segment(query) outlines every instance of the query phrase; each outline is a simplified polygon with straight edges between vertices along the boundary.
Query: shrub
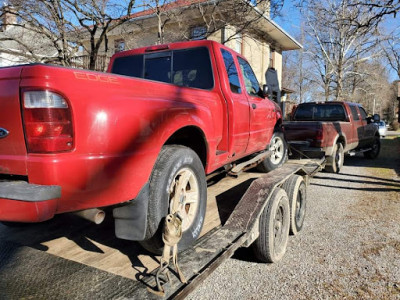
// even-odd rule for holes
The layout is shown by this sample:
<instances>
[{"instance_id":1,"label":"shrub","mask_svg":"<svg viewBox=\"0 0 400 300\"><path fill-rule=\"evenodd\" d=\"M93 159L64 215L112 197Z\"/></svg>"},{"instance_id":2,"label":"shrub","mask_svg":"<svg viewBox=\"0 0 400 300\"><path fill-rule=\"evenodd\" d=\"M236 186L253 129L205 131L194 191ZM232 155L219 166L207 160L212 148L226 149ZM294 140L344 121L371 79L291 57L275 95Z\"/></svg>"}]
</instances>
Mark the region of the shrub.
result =
<instances>
[{"instance_id":1,"label":"shrub","mask_svg":"<svg viewBox=\"0 0 400 300\"><path fill-rule=\"evenodd\" d=\"M399 130L400 126L398 121L393 121L391 124L392 129L395 131Z\"/></svg>"}]
</instances>

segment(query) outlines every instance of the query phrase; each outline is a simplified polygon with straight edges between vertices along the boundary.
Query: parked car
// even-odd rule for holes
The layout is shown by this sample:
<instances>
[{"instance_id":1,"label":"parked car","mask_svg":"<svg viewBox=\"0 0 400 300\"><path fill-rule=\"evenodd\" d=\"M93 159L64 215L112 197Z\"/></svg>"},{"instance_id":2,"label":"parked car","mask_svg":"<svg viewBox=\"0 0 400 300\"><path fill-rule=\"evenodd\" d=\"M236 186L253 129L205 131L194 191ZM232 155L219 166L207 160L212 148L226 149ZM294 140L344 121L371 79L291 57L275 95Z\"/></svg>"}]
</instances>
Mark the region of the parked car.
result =
<instances>
[{"instance_id":1,"label":"parked car","mask_svg":"<svg viewBox=\"0 0 400 300\"><path fill-rule=\"evenodd\" d=\"M374 115L374 118L367 117L367 113L359 104L344 102L327 102L317 103L314 102L310 103L303 103L297 106L292 114L291 121L284 123L284 128L285 136L288 142L292 147L294 151L298 151L305 155L317 155L326 157L326 171L338 173L343 165L345 153L352 154L359 152L363 152L365 157L373 159L378 156L380 149L380 139L378 129L374 123L380 122L379 115Z\"/></svg>"},{"instance_id":2,"label":"parked car","mask_svg":"<svg viewBox=\"0 0 400 300\"><path fill-rule=\"evenodd\" d=\"M379 133L381 137L385 137L387 132L387 127L385 122L383 121L379 121L381 122L375 123L378 128Z\"/></svg>"}]
</instances>

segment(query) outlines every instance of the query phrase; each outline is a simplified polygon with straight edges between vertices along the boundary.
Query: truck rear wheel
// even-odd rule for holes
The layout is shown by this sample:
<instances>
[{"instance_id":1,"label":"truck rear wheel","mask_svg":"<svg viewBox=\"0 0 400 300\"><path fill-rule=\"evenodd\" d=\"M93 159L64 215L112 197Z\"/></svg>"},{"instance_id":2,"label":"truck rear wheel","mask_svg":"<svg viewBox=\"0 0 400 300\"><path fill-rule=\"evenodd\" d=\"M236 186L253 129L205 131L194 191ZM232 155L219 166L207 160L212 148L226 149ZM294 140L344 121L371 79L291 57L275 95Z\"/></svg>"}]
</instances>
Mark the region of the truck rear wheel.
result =
<instances>
[{"instance_id":1,"label":"truck rear wheel","mask_svg":"<svg viewBox=\"0 0 400 300\"><path fill-rule=\"evenodd\" d=\"M290 213L290 234L295 235L302 229L305 217L306 209L306 186L303 177L298 175L293 175L283 183L282 187L287 193L289 199Z\"/></svg>"},{"instance_id":2,"label":"truck rear wheel","mask_svg":"<svg viewBox=\"0 0 400 300\"><path fill-rule=\"evenodd\" d=\"M281 166L286 162L287 158L287 145L282 132L276 131L273 135L270 142L269 147L269 151L271 151L271 156L267 158L261 163L257 167L258 170L262 172L269 172Z\"/></svg>"},{"instance_id":3,"label":"truck rear wheel","mask_svg":"<svg viewBox=\"0 0 400 300\"><path fill-rule=\"evenodd\" d=\"M286 251L290 224L290 215L289 200L285 191L280 188L276 188L273 193L267 205L264 209L260 217L259 224L259 236L252 246L255 255L258 260L262 262L272 263L277 262L282 259Z\"/></svg>"},{"instance_id":4,"label":"truck rear wheel","mask_svg":"<svg viewBox=\"0 0 400 300\"><path fill-rule=\"evenodd\" d=\"M325 168L325 170L331 173L339 173L344 163L344 151L343 146L341 143L337 143L334 147L332 156L327 157L327 162Z\"/></svg>"},{"instance_id":5,"label":"truck rear wheel","mask_svg":"<svg viewBox=\"0 0 400 300\"><path fill-rule=\"evenodd\" d=\"M179 250L183 250L192 245L199 236L204 222L207 198L206 181L203 165L195 152L189 148L177 145L169 145L163 147L154 166L150 181L149 201L147 223L146 240L140 242L143 247L149 251L158 254L162 253L163 245L161 233L165 217L170 213L178 212L182 218L182 228L183 234L178 246Z\"/></svg>"},{"instance_id":6,"label":"truck rear wheel","mask_svg":"<svg viewBox=\"0 0 400 300\"><path fill-rule=\"evenodd\" d=\"M369 159L374 159L379 155L380 149L380 139L377 135L376 137L375 135L373 144L370 151L364 152L364 157L368 158Z\"/></svg>"}]
</instances>

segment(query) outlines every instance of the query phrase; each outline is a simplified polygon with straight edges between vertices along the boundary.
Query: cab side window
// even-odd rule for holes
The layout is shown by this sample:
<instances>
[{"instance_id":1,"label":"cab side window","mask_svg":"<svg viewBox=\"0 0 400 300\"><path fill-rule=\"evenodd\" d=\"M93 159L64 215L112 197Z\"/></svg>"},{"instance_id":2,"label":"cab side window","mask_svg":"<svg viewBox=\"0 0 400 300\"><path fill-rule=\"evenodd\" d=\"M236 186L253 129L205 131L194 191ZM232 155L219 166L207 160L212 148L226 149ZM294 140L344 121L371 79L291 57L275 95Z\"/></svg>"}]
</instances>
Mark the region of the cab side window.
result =
<instances>
[{"instance_id":1,"label":"cab side window","mask_svg":"<svg viewBox=\"0 0 400 300\"><path fill-rule=\"evenodd\" d=\"M231 91L234 93L240 94L241 92L240 83L238 73L234 61L232 54L228 51L221 48L221 52L223 57L225 67L228 77Z\"/></svg>"},{"instance_id":2,"label":"cab side window","mask_svg":"<svg viewBox=\"0 0 400 300\"><path fill-rule=\"evenodd\" d=\"M239 57L238 56L238 61L243 75L245 84L246 90L249 95L260 97L259 95L260 87L257 79L251 67L246 61Z\"/></svg>"},{"instance_id":3,"label":"cab side window","mask_svg":"<svg viewBox=\"0 0 400 300\"><path fill-rule=\"evenodd\" d=\"M353 117L353 120L357 121L358 119L359 121L359 117L358 112L356 106L352 105L350 105L351 112Z\"/></svg>"},{"instance_id":4,"label":"cab side window","mask_svg":"<svg viewBox=\"0 0 400 300\"><path fill-rule=\"evenodd\" d=\"M359 107L360 115L361 113L361 118L362 120L366 120L367 118L367 114L364 109L365 108Z\"/></svg>"}]
</instances>

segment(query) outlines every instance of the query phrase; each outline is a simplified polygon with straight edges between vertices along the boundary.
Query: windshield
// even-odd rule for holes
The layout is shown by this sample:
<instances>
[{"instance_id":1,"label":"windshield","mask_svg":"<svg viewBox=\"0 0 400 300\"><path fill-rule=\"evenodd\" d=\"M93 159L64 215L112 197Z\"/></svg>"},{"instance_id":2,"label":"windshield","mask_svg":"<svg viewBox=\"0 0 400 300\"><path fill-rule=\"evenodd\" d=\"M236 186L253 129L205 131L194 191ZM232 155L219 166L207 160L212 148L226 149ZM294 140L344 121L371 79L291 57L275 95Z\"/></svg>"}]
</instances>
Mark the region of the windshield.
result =
<instances>
[{"instance_id":1,"label":"windshield","mask_svg":"<svg viewBox=\"0 0 400 300\"><path fill-rule=\"evenodd\" d=\"M344 108L341 104L304 104L299 106L296 111L294 116L294 120L299 121L346 121L346 116Z\"/></svg>"}]
</instances>

